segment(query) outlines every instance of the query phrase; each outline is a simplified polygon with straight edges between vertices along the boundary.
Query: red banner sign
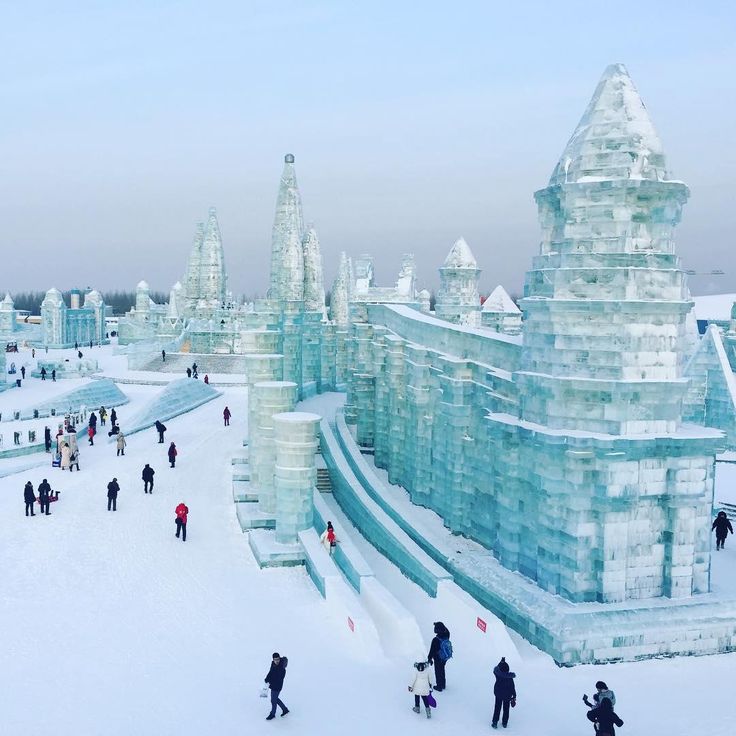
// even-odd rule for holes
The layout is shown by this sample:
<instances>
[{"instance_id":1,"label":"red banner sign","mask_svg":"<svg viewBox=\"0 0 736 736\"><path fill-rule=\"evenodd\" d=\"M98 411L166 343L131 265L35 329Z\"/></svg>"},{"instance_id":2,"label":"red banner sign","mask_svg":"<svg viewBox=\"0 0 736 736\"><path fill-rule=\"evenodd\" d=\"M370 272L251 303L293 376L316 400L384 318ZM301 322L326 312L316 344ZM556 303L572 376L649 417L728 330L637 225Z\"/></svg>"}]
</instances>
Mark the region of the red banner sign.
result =
<instances>
[{"instance_id":1,"label":"red banner sign","mask_svg":"<svg viewBox=\"0 0 736 736\"><path fill-rule=\"evenodd\" d=\"M485 633L487 629L487 625L485 621L479 617L477 617L476 626L484 633Z\"/></svg>"}]
</instances>

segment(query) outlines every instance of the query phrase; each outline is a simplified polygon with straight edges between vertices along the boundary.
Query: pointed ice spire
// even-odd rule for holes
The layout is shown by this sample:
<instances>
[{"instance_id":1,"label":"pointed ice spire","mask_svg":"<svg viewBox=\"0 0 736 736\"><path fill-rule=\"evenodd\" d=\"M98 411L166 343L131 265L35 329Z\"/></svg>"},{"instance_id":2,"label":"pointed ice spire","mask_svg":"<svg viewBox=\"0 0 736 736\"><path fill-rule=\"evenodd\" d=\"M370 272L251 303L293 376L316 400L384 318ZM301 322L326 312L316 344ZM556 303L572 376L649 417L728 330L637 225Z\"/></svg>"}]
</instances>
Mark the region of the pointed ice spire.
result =
<instances>
[{"instance_id":1,"label":"pointed ice spire","mask_svg":"<svg viewBox=\"0 0 736 736\"><path fill-rule=\"evenodd\" d=\"M199 298L200 282L200 271L205 224L201 222L196 225L195 235L190 253L185 282L185 294L187 302L191 307L194 307Z\"/></svg>"},{"instance_id":2,"label":"pointed ice spire","mask_svg":"<svg viewBox=\"0 0 736 736\"><path fill-rule=\"evenodd\" d=\"M304 255L301 238L296 228L288 228L282 241L281 260L281 273L279 284L280 299L285 300L300 301L304 299L305 277L305 270Z\"/></svg>"},{"instance_id":3,"label":"pointed ice spire","mask_svg":"<svg viewBox=\"0 0 736 736\"><path fill-rule=\"evenodd\" d=\"M635 179L668 180L662 145L642 100L623 64L613 64L606 68L591 100L552 174L549 185L610 179Z\"/></svg>"},{"instance_id":4,"label":"pointed ice spire","mask_svg":"<svg viewBox=\"0 0 736 736\"><path fill-rule=\"evenodd\" d=\"M8 291L7 293L6 291L6 295L2 302L2 304L4 307L12 309L14 307L14 303L12 298Z\"/></svg>"},{"instance_id":5,"label":"pointed ice spire","mask_svg":"<svg viewBox=\"0 0 736 736\"><path fill-rule=\"evenodd\" d=\"M499 284L487 298L483 304L482 312L493 312L513 314L521 314L521 311L505 289Z\"/></svg>"},{"instance_id":6,"label":"pointed ice spire","mask_svg":"<svg viewBox=\"0 0 736 736\"><path fill-rule=\"evenodd\" d=\"M323 277L323 265L319 240L315 229L311 225L305 233L302 242L304 269L304 311L317 311L324 312L325 306L325 295Z\"/></svg>"},{"instance_id":7,"label":"pointed ice spire","mask_svg":"<svg viewBox=\"0 0 736 736\"><path fill-rule=\"evenodd\" d=\"M295 241L300 243L304 229L301 200L296 178L293 154L286 154L277 198L275 216L272 234L271 278L271 298L275 299L284 298L292 298L287 295L282 295L282 285L285 265L282 257L288 240L291 247Z\"/></svg>"},{"instance_id":8,"label":"pointed ice spire","mask_svg":"<svg viewBox=\"0 0 736 736\"><path fill-rule=\"evenodd\" d=\"M464 238L461 237L456 240L448 254L443 265L446 268L477 268L477 262L470 248Z\"/></svg>"},{"instance_id":9,"label":"pointed ice spire","mask_svg":"<svg viewBox=\"0 0 736 736\"><path fill-rule=\"evenodd\" d=\"M344 327L348 325L349 321L349 305L351 293L352 273L351 263L345 252L341 252L338 272L332 287L331 295L330 312L331 318L336 325Z\"/></svg>"},{"instance_id":10,"label":"pointed ice spire","mask_svg":"<svg viewBox=\"0 0 736 736\"><path fill-rule=\"evenodd\" d=\"M208 220L202 245L200 271L200 298L205 300L223 303L225 299L226 285L226 280L222 239L215 207L210 207L208 215Z\"/></svg>"}]
</instances>

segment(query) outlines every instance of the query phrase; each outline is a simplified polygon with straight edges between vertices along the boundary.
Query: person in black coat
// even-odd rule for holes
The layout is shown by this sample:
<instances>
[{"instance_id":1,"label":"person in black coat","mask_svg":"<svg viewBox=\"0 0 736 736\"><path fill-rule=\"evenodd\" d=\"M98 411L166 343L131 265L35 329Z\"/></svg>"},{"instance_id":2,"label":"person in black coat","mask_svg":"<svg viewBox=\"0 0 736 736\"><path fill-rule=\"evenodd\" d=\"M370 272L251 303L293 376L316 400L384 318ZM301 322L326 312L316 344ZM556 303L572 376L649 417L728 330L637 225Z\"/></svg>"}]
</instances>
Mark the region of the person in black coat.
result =
<instances>
[{"instance_id":1,"label":"person in black coat","mask_svg":"<svg viewBox=\"0 0 736 736\"><path fill-rule=\"evenodd\" d=\"M268 673L264 681L268 684L270 690L271 710L266 720L273 720L275 716L277 706L282 709L281 717L285 716L289 711L285 704L280 700L279 696L282 689L287 667L288 661L286 657L281 657L278 652L274 652L272 656L272 662Z\"/></svg>"},{"instance_id":2,"label":"person in black coat","mask_svg":"<svg viewBox=\"0 0 736 736\"><path fill-rule=\"evenodd\" d=\"M588 711L586 715L589 720L595 724L597 736L615 736L615 726L622 727L624 723L613 709L610 699L604 697L598 706Z\"/></svg>"},{"instance_id":3,"label":"person in black coat","mask_svg":"<svg viewBox=\"0 0 736 736\"><path fill-rule=\"evenodd\" d=\"M89 416L88 426L91 427L96 430L98 420L96 415L93 411Z\"/></svg>"},{"instance_id":4,"label":"person in black coat","mask_svg":"<svg viewBox=\"0 0 736 736\"><path fill-rule=\"evenodd\" d=\"M110 416L111 423L114 427L115 426L117 422L117 414L115 409L114 407L111 411Z\"/></svg>"},{"instance_id":5,"label":"person in black coat","mask_svg":"<svg viewBox=\"0 0 736 736\"><path fill-rule=\"evenodd\" d=\"M723 549L727 535L729 532L733 535L733 528L729 519L724 511L719 511L717 516L712 525L712 530L714 530L716 535L716 549L718 550Z\"/></svg>"},{"instance_id":6,"label":"person in black coat","mask_svg":"<svg viewBox=\"0 0 736 736\"><path fill-rule=\"evenodd\" d=\"M120 489L119 485L116 478L113 478L111 482L107 486L108 510L109 512L111 509L116 512L116 502L118 493Z\"/></svg>"},{"instance_id":7,"label":"person in black coat","mask_svg":"<svg viewBox=\"0 0 736 736\"><path fill-rule=\"evenodd\" d=\"M32 483L29 480L25 485L24 490L25 512L25 516L35 516L34 508L34 504L36 500Z\"/></svg>"},{"instance_id":8,"label":"person in black coat","mask_svg":"<svg viewBox=\"0 0 736 736\"><path fill-rule=\"evenodd\" d=\"M164 434L167 428L159 419L155 423L155 427L158 433L159 437L159 443L164 443Z\"/></svg>"},{"instance_id":9,"label":"person in black coat","mask_svg":"<svg viewBox=\"0 0 736 736\"><path fill-rule=\"evenodd\" d=\"M148 493L152 494L152 491L154 483L154 476L155 472L153 468L147 463L142 471L142 479L144 482L144 493Z\"/></svg>"},{"instance_id":10,"label":"person in black coat","mask_svg":"<svg viewBox=\"0 0 736 736\"><path fill-rule=\"evenodd\" d=\"M45 451L50 453L51 449L51 445L52 441L51 436L51 432L49 427L45 427L44 431L44 435Z\"/></svg>"},{"instance_id":11,"label":"person in black coat","mask_svg":"<svg viewBox=\"0 0 736 736\"><path fill-rule=\"evenodd\" d=\"M450 634L449 629L441 622L434 622L434 631L435 635L432 639L427 659L430 665L434 664L435 676L436 685L434 689L438 692L443 691L446 687L445 665L447 660L443 658L440 651L443 639L450 640Z\"/></svg>"},{"instance_id":12,"label":"person in black coat","mask_svg":"<svg viewBox=\"0 0 736 736\"><path fill-rule=\"evenodd\" d=\"M516 703L515 677L515 673L511 672L508 664L503 657L493 671L495 677L494 692L495 699L493 716L491 725L495 730L498 726L498 721L500 716L502 719L502 727L507 728L509 717L509 706L514 707Z\"/></svg>"},{"instance_id":13,"label":"person in black coat","mask_svg":"<svg viewBox=\"0 0 736 736\"><path fill-rule=\"evenodd\" d=\"M42 482L38 487L38 498L40 505L40 510L41 514L50 515L50 501L51 487L46 478L44 478Z\"/></svg>"}]
</instances>

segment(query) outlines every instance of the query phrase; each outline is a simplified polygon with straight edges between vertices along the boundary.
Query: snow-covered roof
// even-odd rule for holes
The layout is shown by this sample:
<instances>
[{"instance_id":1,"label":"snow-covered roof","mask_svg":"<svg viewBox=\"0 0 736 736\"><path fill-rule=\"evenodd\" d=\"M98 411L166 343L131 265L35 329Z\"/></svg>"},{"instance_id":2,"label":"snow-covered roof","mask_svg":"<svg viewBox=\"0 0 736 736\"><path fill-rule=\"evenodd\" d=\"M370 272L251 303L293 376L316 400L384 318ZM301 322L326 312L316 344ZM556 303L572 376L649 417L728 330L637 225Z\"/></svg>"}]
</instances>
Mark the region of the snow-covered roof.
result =
<instances>
[{"instance_id":1,"label":"snow-covered roof","mask_svg":"<svg viewBox=\"0 0 736 736\"><path fill-rule=\"evenodd\" d=\"M455 241L444 262L444 267L455 268L477 268L477 262L470 248L464 238L460 237Z\"/></svg>"},{"instance_id":2,"label":"snow-covered roof","mask_svg":"<svg viewBox=\"0 0 736 736\"><path fill-rule=\"evenodd\" d=\"M2 301L2 304L6 306L12 307L15 305L14 304L13 300L8 292L5 297Z\"/></svg>"},{"instance_id":3,"label":"snow-covered roof","mask_svg":"<svg viewBox=\"0 0 736 736\"><path fill-rule=\"evenodd\" d=\"M482 311L487 312L497 312L519 314L521 311L507 292L500 284L490 294L483 304Z\"/></svg>"},{"instance_id":4,"label":"snow-covered roof","mask_svg":"<svg viewBox=\"0 0 736 736\"><path fill-rule=\"evenodd\" d=\"M139 290L148 290L150 289L149 285L145 280L141 280L138 284L136 288Z\"/></svg>"},{"instance_id":5,"label":"snow-covered roof","mask_svg":"<svg viewBox=\"0 0 736 736\"><path fill-rule=\"evenodd\" d=\"M583 115L556 166L550 179L550 185L567 183L613 179L650 179L659 181L668 179L663 148L647 111L624 65L612 63L605 71Z\"/></svg>"},{"instance_id":6,"label":"snow-covered roof","mask_svg":"<svg viewBox=\"0 0 736 736\"><path fill-rule=\"evenodd\" d=\"M728 293L724 294L719 294L703 296L696 296L692 297L695 303L694 310L697 320L710 320L727 321L731 319L731 311L733 306L736 301L736 293Z\"/></svg>"}]
</instances>

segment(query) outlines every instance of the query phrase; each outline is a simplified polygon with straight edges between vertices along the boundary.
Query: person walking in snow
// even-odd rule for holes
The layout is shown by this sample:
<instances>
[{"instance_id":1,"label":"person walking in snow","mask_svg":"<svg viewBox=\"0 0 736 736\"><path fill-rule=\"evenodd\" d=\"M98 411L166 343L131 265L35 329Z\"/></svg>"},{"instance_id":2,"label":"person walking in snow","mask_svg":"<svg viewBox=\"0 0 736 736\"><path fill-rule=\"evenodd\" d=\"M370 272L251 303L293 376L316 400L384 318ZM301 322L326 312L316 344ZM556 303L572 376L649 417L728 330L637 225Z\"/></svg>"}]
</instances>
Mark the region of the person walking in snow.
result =
<instances>
[{"instance_id":1,"label":"person walking in snow","mask_svg":"<svg viewBox=\"0 0 736 736\"><path fill-rule=\"evenodd\" d=\"M56 368L52 369L52 382L56 382Z\"/></svg>"},{"instance_id":2,"label":"person walking in snow","mask_svg":"<svg viewBox=\"0 0 736 736\"><path fill-rule=\"evenodd\" d=\"M175 467L176 458L178 454L177 449L174 442L171 442L167 453L171 468Z\"/></svg>"},{"instance_id":3,"label":"person walking in snow","mask_svg":"<svg viewBox=\"0 0 736 736\"><path fill-rule=\"evenodd\" d=\"M612 702L607 696L601 699L600 704L587 712L587 718L594 724L597 736L615 736L615 726L622 727L624 724L623 720L615 713Z\"/></svg>"},{"instance_id":4,"label":"person walking in snow","mask_svg":"<svg viewBox=\"0 0 736 736\"><path fill-rule=\"evenodd\" d=\"M155 472L153 468L147 463L142 471L142 479L144 482L144 493L148 494L148 493L152 494L153 487L154 483L154 476Z\"/></svg>"},{"instance_id":5,"label":"person walking in snow","mask_svg":"<svg viewBox=\"0 0 736 736\"><path fill-rule=\"evenodd\" d=\"M44 436L45 452L51 452L51 445L52 441L50 428L47 425L44 429Z\"/></svg>"},{"instance_id":6,"label":"person walking in snow","mask_svg":"<svg viewBox=\"0 0 736 736\"><path fill-rule=\"evenodd\" d=\"M114 406L110 414L111 423L114 427L117 423L117 414L115 409Z\"/></svg>"},{"instance_id":7,"label":"person walking in snow","mask_svg":"<svg viewBox=\"0 0 736 736\"><path fill-rule=\"evenodd\" d=\"M338 541L331 521L327 521L327 527L320 537L321 542L325 548L328 554L332 555Z\"/></svg>"},{"instance_id":8,"label":"person walking in snow","mask_svg":"<svg viewBox=\"0 0 736 736\"><path fill-rule=\"evenodd\" d=\"M189 378L191 378L192 374L191 368L187 367L186 371L188 379Z\"/></svg>"},{"instance_id":9,"label":"person walking in snow","mask_svg":"<svg viewBox=\"0 0 736 736\"><path fill-rule=\"evenodd\" d=\"M509 666L503 656L500 661L496 666L493 671L495 677L494 692L495 699L494 708L491 726L495 729L498 727L499 716L501 718L502 727L506 728L509 720L509 707L515 707L516 704L515 673L511 672Z\"/></svg>"},{"instance_id":10,"label":"person walking in snow","mask_svg":"<svg viewBox=\"0 0 736 736\"><path fill-rule=\"evenodd\" d=\"M47 380L46 379L47 372L45 367L42 367L40 373L42 382L43 381Z\"/></svg>"},{"instance_id":11,"label":"person walking in snow","mask_svg":"<svg viewBox=\"0 0 736 736\"><path fill-rule=\"evenodd\" d=\"M583 701L589 708L594 708L600 705L603 699L607 698L611 701L611 705L615 707L616 701L614 692L608 688L605 682L601 681L597 681L595 685L596 691L593 696L593 702L589 701L587 694L584 694Z\"/></svg>"},{"instance_id":12,"label":"person walking in snow","mask_svg":"<svg viewBox=\"0 0 736 736\"><path fill-rule=\"evenodd\" d=\"M24 381L25 377L26 370L25 366L21 366L21 372L22 378Z\"/></svg>"},{"instance_id":13,"label":"person walking in snow","mask_svg":"<svg viewBox=\"0 0 736 736\"><path fill-rule=\"evenodd\" d=\"M166 353L165 349L162 349L161 353L162 355L162 362L165 362L166 360Z\"/></svg>"},{"instance_id":14,"label":"person walking in snow","mask_svg":"<svg viewBox=\"0 0 736 736\"><path fill-rule=\"evenodd\" d=\"M282 717L288 714L289 710L286 706L280 699L280 692L282 691L288 662L288 657L281 657L277 651L272 654L272 660L269 671L264 681L268 686L270 690L271 710L266 720L274 720L277 706L281 708L282 712Z\"/></svg>"},{"instance_id":15,"label":"person walking in snow","mask_svg":"<svg viewBox=\"0 0 736 736\"><path fill-rule=\"evenodd\" d=\"M36 498L31 480L25 484L24 490L25 512L26 517L31 516L35 516L34 505Z\"/></svg>"},{"instance_id":16,"label":"person walking in snow","mask_svg":"<svg viewBox=\"0 0 736 736\"><path fill-rule=\"evenodd\" d=\"M125 453L126 441L123 433L119 432L117 435L116 442L117 452L117 456L123 455L124 457Z\"/></svg>"},{"instance_id":17,"label":"person walking in snow","mask_svg":"<svg viewBox=\"0 0 736 736\"><path fill-rule=\"evenodd\" d=\"M40 514L50 515L50 509L49 511L51 489L50 485L45 477L42 482L38 487L38 498L40 505Z\"/></svg>"},{"instance_id":18,"label":"person walking in snow","mask_svg":"<svg viewBox=\"0 0 736 736\"><path fill-rule=\"evenodd\" d=\"M197 365L195 361L192 366L192 373L196 375L197 373Z\"/></svg>"},{"instance_id":19,"label":"person walking in snow","mask_svg":"<svg viewBox=\"0 0 736 736\"><path fill-rule=\"evenodd\" d=\"M733 528L731 523L724 511L719 511L717 516L712 525L712 531L715 531L716 539L716 547L717 551L724 548L726 538L729 532L733 535Z\"/></svg>"},{"instance_id":20,"label":"person walking in snow","mask_svg":"<svg viewBox=\"0 0 736 736\"><path fill-rule=\"evenodd\" d=\"M227 405L223 411L224 426L228 427L230 423L231 413L228 406Z\"/></svg>"},{"instance_id":21,"label":"person walking in snow","mask_svg":"<svg viewBox=\"0 0 736 736\"><path fill-rule=\"evenodd\" d=\"M209 379L208 374L205 374L204 378L204 382L205 384L209 384Z\"/></svg>"},{"instance_id":22,"label":"person walking in snow","mask_svg":"<svg viewBox=\"0 0 736 736\"><path fill-rule=\"evenodd\" d=\"M89 445L93 446L94 444L95 428L91 425L90 424L87 431L88 435Z\"/></svg>"},{"instance_id":23,"label":"person walking in snow","mask_svg":"<svg viewBox=\"0 0 736 736\"><path fill-rule=\"evenodd\" d=\"M445 667L447 662L452 657L452 647L450 641L450 633L446 626L441 622L434 622L434 629L435 637L433 637L427 659L430 665L434 665L437 692L442 692L446 687Z\"/></svg>"},{"instance_id":24,"label":"person walking in snow","mask_svg":"<svg viewBox=\"0 0 736 736\"><path fill-rule=\"evenodd\" d=\"M167 428L160 420L156 420L155 425L156 431L158 432L159 438L158 443L164 443L164 434Z\"/></svg>"},{"instance_id":25,"label":"person walking in snow","mask_svg":"<svg viewBox=\"0 0 736 736\"><path fill-rule=\"evenodd\" d=\"M176 516L175 521L177 530L176 533L176 537L179 538L181 532L184 543L186 540L186 530L188 518L188 507L182 502L176 506L175 513Z\"/></svg>"},{"instance_id":26,"label":"person walking in snow","mask_svg":"<svg viewBox=\"0 0 736 736\"><path fill-rule=\"evenodd\" d=\"M92 411L89 416L88 425L96 430L97 424L98 418L97 420L97 415Z\"/></svg>"},{"instance_id":27,"label":"person walking in snow","mask_svg":"<svg viewBox=\"0 0 736 736\"><path fill-rule=\"evenodd\" d=\"M412 682L409 684L408 691L414 694L414 704L413 711L420 714L420 698L425 707L426 717L431 719L431 708L429 702L429 696L433 687L433 683L431 675L431 671L429 663L424 661L414 662L414 671Z\"/></svg>"},{"instance_id":28,"label":"person walking in snow","mask_svg":"<svg viewBox=\"0 0 736 736\"><path fill-rule=\"evenodd\" d=\"M101 426L105 426L107 417L107 412L104 406L101 406L99 411L99 415Z\"/></svg>"},{"instance_id":29,"label":"person walking in snow","mask_svg":"<svg viewBox=\"0 0 736 736\"><path fill-rule=\"evenodd\" d=\"M116 512L116 504L118 493L120 489L117 478L113 478L111 482L107 484L108 511L112 510Z\"/></svg>"},{"instance_id":30,"label":"person walking in snow","mask_svg":"<svg viewBox=\"0 0 736 736\"><path fill-rule=\"evenodd\" d=\"M79 465L79 451L80 450L76 449L71 451L69 463L69 469L71 473L76 465L77 472L80 470Z\"/></svg>"}]
</instances>

